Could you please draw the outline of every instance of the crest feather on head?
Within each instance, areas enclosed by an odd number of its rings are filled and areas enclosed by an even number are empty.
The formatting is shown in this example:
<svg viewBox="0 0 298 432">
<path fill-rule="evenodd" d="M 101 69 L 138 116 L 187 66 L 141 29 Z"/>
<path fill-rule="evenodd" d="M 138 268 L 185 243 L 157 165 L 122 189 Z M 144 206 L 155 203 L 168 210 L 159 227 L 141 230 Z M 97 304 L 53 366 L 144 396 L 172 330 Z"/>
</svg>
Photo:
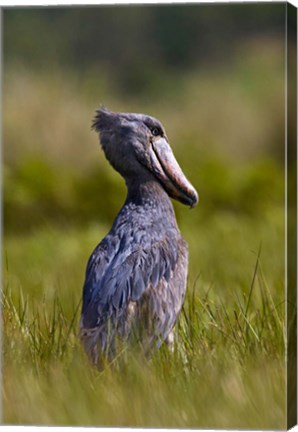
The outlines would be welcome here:
<svg viewBox="0 0 298 432">
<path fill-rule="evenodd" d="M 91 128 L 92 129 L 98 132 L 110 129 L 115 120 L 115 113 L 112 112 L 102 105 L 100 105 L 100 107 L 95 111 L 95 115 L 92 121 Z"/>
</svg>

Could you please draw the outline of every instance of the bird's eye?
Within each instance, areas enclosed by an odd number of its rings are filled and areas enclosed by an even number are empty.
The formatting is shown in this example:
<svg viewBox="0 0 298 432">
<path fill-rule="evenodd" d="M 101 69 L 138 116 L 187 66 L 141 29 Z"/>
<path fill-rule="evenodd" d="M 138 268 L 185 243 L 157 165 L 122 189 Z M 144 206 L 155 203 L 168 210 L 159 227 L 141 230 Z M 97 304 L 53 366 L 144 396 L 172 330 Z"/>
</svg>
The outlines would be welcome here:
<svg viewBox="0 0 298 432">
<path fill-rule="evenodd" d="M 161 132 L 159 128 L 155 127 L 154 126 L 151 130 L 151 132 L 153 136 L 157 136 L 161 135 Z"/>
</svg>

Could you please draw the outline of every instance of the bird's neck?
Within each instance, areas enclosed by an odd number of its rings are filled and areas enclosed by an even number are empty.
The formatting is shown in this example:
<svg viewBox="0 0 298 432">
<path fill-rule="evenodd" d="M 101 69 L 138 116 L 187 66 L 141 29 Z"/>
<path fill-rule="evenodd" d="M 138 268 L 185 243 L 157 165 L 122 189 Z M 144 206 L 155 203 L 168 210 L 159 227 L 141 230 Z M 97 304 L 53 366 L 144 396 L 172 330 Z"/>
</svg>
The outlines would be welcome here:
<svg viewBox="0 0 298 432">
<path fill-rule="evenodd" d="M 136 230 L 140 226 L 150 229 L 154 226 L 156 229 L 152 231 L 152 235 L 158 233 L 158 237 L 167 231 L 172 236 L 176 235 L 180 233 L 177 223 L 172 203 L 169 197 L 161 185 L 154 179 L 143 179 L 135 179 L 131 181 L 126 180 L 128 191 L 125 202 L 115 220 L 111 231 L 119 232 L 123 233 L 126 228 L 130 229 L 132 225 Z"/>
<path fill-rule="evenodd" d="M 128 191 L 126 200 L 125 204 L 131 203 L 139 206 L 143 206 L 149 208 L 159 208 L 163 211 L 167 212 L 168 216 L 175 216 L 172 203 L 168 195 L 160 183 L 154 178 L 149 177 L 140 181 L 139 179 L 126 180 L 127 187 Z"/>
</svg>

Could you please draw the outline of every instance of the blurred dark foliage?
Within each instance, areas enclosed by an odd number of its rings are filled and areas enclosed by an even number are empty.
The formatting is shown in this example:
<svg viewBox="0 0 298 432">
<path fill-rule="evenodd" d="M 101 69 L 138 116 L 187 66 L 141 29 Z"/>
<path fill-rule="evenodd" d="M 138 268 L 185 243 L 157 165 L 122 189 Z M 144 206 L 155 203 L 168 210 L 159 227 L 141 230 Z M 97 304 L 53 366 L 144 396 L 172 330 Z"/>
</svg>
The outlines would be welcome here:
<svg viewBox="0 0 298 432">
<path fill-rule="evenodd" d="M 39 159 L 29 159 L 21 165 L 12 169 L 6 167 L 4 203 L 4 228 L 6 233 L 29 231 L 47 223 L 53 223 L 68 226 L 75 224 L 100 222 L 109 226 L 119 210 L 121 204 L 125 198 L 125 187 L 124 182 L 119 181 L 119 175 L 114 173 L 107 164 L 97 164 L 85 174 L 74 171 L 59 170 L 56 166 Z M 283 205 L 283 170 L 273 161 L 263 159 L 256 163 L 245 167 L 232 166 L 219 158 L 213 157 L 200 162 L 195 157 L 191 164 L 193 176 L 199 171 L 200 182 L 198 187 L 202 204 L 199 212 L 192 212 L 188 224 L 192 226 L 214 213 L 232 213 L 241 216 L 256 218 L 263 217 L 266 212 Z M 177 218 L 186 217 L 185 207 L 178 203 L 174 202 Z M 184 159 L 181 152 L 179 159 Z"/>
<path fill-rule="evenodd" d="M 134 93 L 147 91 L 152 82 L 152 78 L 172 72 L 182 72 L 191 67 L 203 68 L 219 62 L 228 64 L 229 60 L 235 53 L 241 57 L 241 43 L 253 36 L 284 37 L 285 3 L 270 3 L 241 4 L 160 5 L 77 7 L 33 8 L 4 9 L 4 55 L 7 62 L 16 61 L 34 68 L 42 68 L 51 69 L 57 66 L 72 68 L 83 74 L 88 70 L 101 67 L 114 77 L 118 91 Z"/>
</svg>

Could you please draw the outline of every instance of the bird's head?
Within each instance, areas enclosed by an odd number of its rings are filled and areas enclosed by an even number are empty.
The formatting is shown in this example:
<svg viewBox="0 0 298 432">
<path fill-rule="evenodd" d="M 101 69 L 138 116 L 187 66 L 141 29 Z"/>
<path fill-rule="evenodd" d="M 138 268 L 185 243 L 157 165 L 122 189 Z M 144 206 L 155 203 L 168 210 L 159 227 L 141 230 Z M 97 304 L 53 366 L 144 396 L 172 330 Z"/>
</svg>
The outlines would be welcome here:
<svg viewBox="0 0 298 432">
<path fill-rule="evenodd" d="M 116 170 L 126 179 L 137 177 L 140 179 L 150 173 L 163 187 L 169 196 L 187 205 L 194 207 L 198 201 L 198 195 L 195 189 L 186 178 L 175 158 L 170 146 L 164 129 L 162 125 L 157 119 L 143 114 L 125 113 L 118 113 L 112 112 L 101 106 L 96 112 L 92 125 L 93 129 L 99 132 L 101 144 L 107 159 Z"/>
</svg>

